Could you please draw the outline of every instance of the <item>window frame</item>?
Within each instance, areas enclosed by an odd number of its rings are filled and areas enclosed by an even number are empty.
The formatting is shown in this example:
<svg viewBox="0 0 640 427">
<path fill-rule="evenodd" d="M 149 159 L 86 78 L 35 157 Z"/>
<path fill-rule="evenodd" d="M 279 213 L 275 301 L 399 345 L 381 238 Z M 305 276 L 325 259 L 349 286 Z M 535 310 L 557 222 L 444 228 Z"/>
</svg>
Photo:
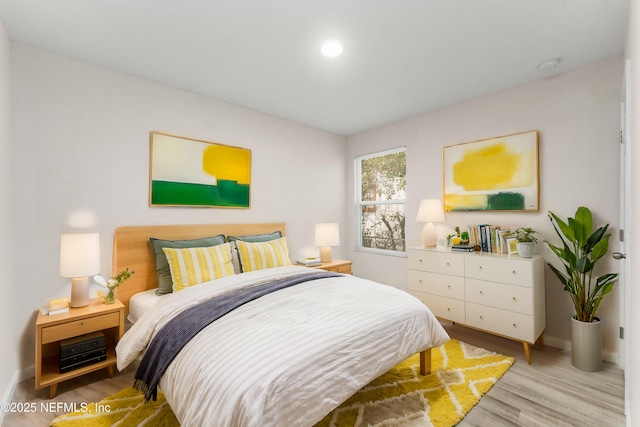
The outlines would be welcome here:
<svg viewBox="0 0 640 427">
<path fill-rule="evenodd" d="M 402 146 L 391 149 L 360 155 L 354 157 L 354 192 L 355 198 L 354 202 L 356 223 L 355 231 L 356 229 L 355 250 L 357 251 L 397 257 L 406 257 L 406 239 L 405 242 L 405 250 L 403 251 L 366 247 L 362 245 L 362 208 L 365 206 L 378 205 L 403 205 L 406 219 L 406 203 L 407 205 L 406 193 L 404 199 L 376 201 L 362 201 L 362 161 L 368 159 L 403 152 L 405 153 L 405 179 L 406 177 L 406 146 Z M 405 229 L 405 240 L 406 238 L 406 227 Z"/>
</svg>

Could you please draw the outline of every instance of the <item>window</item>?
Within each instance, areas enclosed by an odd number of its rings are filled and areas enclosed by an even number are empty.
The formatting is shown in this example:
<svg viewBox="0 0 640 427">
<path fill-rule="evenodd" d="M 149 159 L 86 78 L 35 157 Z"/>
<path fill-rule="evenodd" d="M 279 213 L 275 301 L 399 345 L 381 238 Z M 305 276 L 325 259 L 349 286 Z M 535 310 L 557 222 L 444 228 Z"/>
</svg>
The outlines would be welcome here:
<svg viewBox="0 0 640 427">
<path fill-rule="evenodd" d="M 361 156 L 355 158 L 355 185 L 357 221 L 357 249 L 376 252 L 381 252 L 398 255 L 405 253 L 405 214 L 406 192 L 406 149 L 403 147 L 398 149 Z"/>
</svg>

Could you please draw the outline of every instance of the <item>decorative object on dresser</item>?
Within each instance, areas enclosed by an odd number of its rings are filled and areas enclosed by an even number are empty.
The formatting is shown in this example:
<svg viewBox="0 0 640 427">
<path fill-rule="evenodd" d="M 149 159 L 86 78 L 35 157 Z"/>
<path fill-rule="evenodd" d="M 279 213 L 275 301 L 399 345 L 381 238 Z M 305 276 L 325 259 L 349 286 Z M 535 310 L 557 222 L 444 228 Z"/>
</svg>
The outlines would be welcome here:
<svg viewBox="0 0 640 427">
<path fill-rule="evenodd" d="M 409 292 L 425 303 L 437 317 L 522 342 L 528 363 L 531 364 L 530 344 L 542 343 L 542 334 L 545 328 L 545 299 L 544 258 L 537 256 L 527 259 L 517 257 L 479 252 L 473 253 L 460 253 L 451 251 L 419 248 L 410 248 L 408 252 L 409 270 Z"/>
<path fill-rule="evenodd" d="M 89 277 L 100 271 L 100 252 L 99 233 L 70 233 L 61 235 L 60 252 L 60 275 L 63 277 L 72 278 L 70 307 L 82 307 L 89 304 Z"/>
<path fill-rule="evenodd" d="M 577 209 L 574 218 L 569 217 L 567 223 L 550 211 L 548 215 L 556 232 L 562 241 L 562 247 L 546 242 L 549 247 L 562 263 L 564 271 L 560 270 L 550 263 L 547 263 L 571 297 L 575 311 L 571 324 L 572 338 L 572 364 L 580 370 L 592 372 L 602 369 L 602 323 L 596 314 L 602 299 L 611 292 L 619 273 L 609 273 L 598 276 L 594 279 L 593 275 L 596 264 L 607 253 L 610 234 L 606 234 L 609 224 L 600 227 L 593 231 L 594 226 L 591 210 L 582 206 Z"/>
<path fill-rule="evenodd" d="M 537 211 L 539 203 L 538 131 L 531 131 L 443 147 L 443 171 L 444 205 L 446 211 Z"/>
<path fill-rule="evenodd" d="M 422 222 L 426 223 L 422 232 L 422 243 L 423 247 L 433 247 L 437 245 L 437 234 L 434 223 L 437 222 L 442 222 L 445 220 L 443 207 L 441 201 L 438 199 L 423 199 L 420 204 L 416 220 L 416 222 Z"/>
<path fill-rule="evenodd" d="M 515 230 L 514 234 L 516 239 L 517 251 L 521 258 L 531 258 L 533 254 L 534 247 L 537 242 L 537 238 L 533 235 L 537 232 L 532 228 L 528 227 L 522 227 Z"/>
<path fill-rule="evenodd" d="M 103 304 L 102 298 L 96 298 L 89 301 L 89 305 L 78 308 L 71 308 L 68 313 L 53 316 L 38 314 L 35 333 L 35 389 L 50 387 L 49 397 L 53 398 L 56 394 L 58 383 L 107 367 L 110 376 L 113 376 L 116 361 L 115 346 L 124 333 L 124 305 L 119 301 L 109 305 Z M 78 356 L 77 350 L 82 350 L 79 358 L 73 359 Z"/>
<path fill-rule="evenodd" d="M 323 262 L 332 262 L 332 251 L 331 247 L 340 245 L 339 230 L 339 223 L 320 223 L 315 225 L 315 245 L 320 247 L 320 260 Z"/>
</svg>

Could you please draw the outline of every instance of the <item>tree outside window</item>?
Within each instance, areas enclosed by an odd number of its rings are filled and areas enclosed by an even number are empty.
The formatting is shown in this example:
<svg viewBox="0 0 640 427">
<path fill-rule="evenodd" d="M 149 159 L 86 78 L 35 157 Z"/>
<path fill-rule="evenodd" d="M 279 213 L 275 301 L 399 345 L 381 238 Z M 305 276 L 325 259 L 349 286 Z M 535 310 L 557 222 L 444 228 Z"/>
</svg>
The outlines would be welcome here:
<svg viewBox="0 0 640 427">
<path fill-rule="evenodd" d="M 405 214 L 406 192 L 406 152 L 404 147 L 400 149 L 356 157 L 356 185 L 358 221 L 358 249 L 380 252 L 388 251 L 399 252 L 405 252 Z"/>
</svg>

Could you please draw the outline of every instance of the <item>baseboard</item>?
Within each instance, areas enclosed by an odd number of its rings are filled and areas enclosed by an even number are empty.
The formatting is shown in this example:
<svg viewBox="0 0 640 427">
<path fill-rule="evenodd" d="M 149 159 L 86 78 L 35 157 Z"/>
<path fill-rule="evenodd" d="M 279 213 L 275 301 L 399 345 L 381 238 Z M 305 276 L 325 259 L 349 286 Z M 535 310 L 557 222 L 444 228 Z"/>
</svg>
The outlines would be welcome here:
<svg viewBox="0 0 640 427">
<path fill-rule="evenodd" d="M 15 371 L 10 380 L 0 402 L 11 402 L 17 386 L 20 381 L 21 371 Z M 0 411 L 0 425 L 3 424 L 6 412 L 4 411 Z"/>
<path fill-rule="evenodd" d="M 21 371 L 20 373 L 20 377 L 19 382 L 21 382 L 29 378 L 35 378 L 35 365 L 31 365 Z"/>
<path fill-rule="evenodd" d="M 544 334 L 544 345 L 560 349 L 571 353 L 571 341 L 548 336 Z M 603 350 L 602 355 L 603 361 L 610 362 L 619 365 L 619 355 L 620 354 Z"/>
</svg>

